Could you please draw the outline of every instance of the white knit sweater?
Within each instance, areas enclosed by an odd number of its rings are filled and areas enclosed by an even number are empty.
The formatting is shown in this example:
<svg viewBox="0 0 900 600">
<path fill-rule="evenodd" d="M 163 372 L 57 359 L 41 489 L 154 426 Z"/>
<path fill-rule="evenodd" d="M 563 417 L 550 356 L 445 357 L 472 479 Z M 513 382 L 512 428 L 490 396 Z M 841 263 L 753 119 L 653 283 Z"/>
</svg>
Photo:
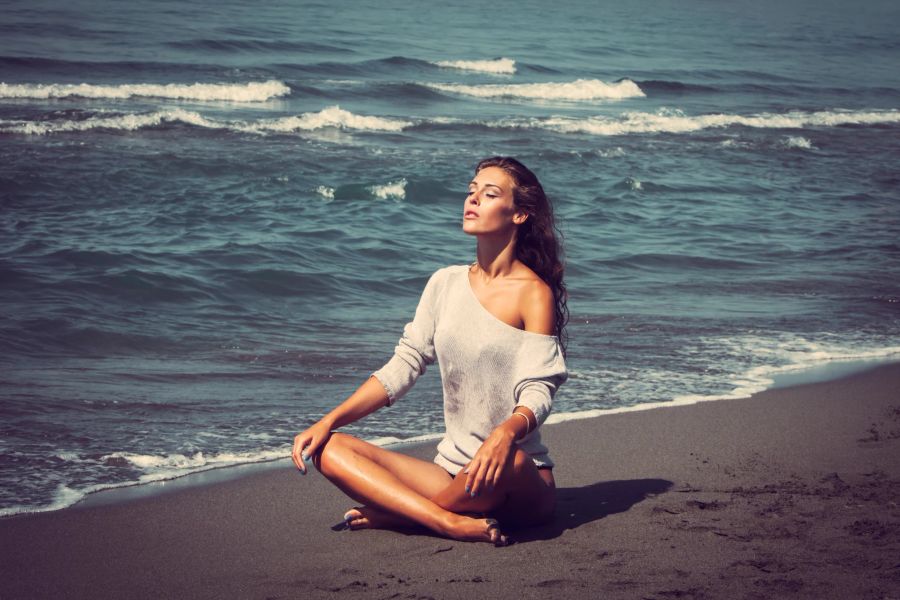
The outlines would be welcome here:
<svg viewBox="0 0 900 600">
<path fill-rule="evenodd" d="M 494 316 L 480 303 L 470 285 L 467 265 L 442 268 L 431 276 L 422 295 L 413 320 L 407 324 L 393 356 L 386 365 L 373 374 L 385 388 L 391 405 L 410 389 L 429 364 L 438 361 L 442 380 L 446 432 L 437 449 L 436 463 L 454 474 L 467 464 L 493 429 L 508 418 L 517 404 L 531 409 L 540 425 L 548 416 L 556 389 L 567 379 L 567 371 L 557 337 L 524 331 L 505 323 Z M 539 431 L 535 429 L 517 444 L 532 457 L 537 466 L 553 466 L 546 447 L 541 444 Z"/>
</svg>

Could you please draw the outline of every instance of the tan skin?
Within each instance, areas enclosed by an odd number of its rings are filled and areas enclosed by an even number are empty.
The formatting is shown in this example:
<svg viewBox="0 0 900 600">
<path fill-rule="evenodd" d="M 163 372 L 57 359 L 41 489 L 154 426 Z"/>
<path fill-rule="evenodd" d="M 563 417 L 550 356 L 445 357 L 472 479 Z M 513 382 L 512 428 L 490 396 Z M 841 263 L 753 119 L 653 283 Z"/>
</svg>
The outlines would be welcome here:
<svg viewBox="0 0 900 600">
<path fill-rule="evenodd" d="M 505 536 L 489 519 L 471 515 L 490 514 L 504 522 L 538 524 L 551 518 L 555 504 L 555 483 L 550 469 L 537 469 L 530 457 L 514 444 L 528 432 L 525 419 L 513 414 L 490 433 L 469 464 L 454 477 L 436 464 L 385 449 L 333 430 L 351 423 L 388 404 L 388 395 L 378 380 L 371 376 L 350 397 L 294 439 L 292 458 L 299 471 L 306 473 L 305 457 L 311 459 L 322 474 L 363 506 L 349 510 L 344 518 L 352 528 L 390 528 L 418 523 L 443 536 L 459 540 L 500 542 Z M 555 328 L 555 306 L 552 290 L 530 269 L 515 258 L 516 230 L 528 217 L 513 202 L 514 180 L 500 167 L 487 167 L 478 172 L 472 181 L 464 204 L 463 231 L 477 238 L 477 261 L 469 270 L 469 280 L 476 297 L 489 312 L 508 325 L 534 333 L 552 335 Z M 515 410 L 535 422 L 534 413 L 519 405 Z"/>
</svg>

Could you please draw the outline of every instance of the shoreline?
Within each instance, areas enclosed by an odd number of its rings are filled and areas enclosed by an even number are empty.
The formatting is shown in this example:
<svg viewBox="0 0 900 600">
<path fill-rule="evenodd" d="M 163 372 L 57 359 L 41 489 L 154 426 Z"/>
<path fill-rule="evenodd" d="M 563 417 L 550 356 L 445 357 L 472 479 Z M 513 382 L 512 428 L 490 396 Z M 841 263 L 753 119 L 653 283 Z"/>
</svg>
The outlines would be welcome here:
<svg viewBox="0 0 900 600">
<path fill-rule="evenodd" d="M 228 481 L 255 473 L 292 466 L 289 457 L 211 467 L 156 481 L 123 483 L 89 492 L 73 503 L 65 506 L 22 511 L 0 516 L 0 521 L 18 516 L 42 514 L 126 502 L 150 496 Z M 900 363 L 896 358 L 881 357 L 872 359 L 832 360 L 806 367 L 786 369 L 773 375 L 772 383 L 764 390 L 745 396 L 730 397 L 726 395 L 679 401 L 675 399 L 667 401 L 645 403 L 616 408 L 595 409 L 565 413 L 552 413 L 545 424 L 545 428 L 572 421 L 600 418 L 610 415 L 689 406 L 699 403 L 749 399 L 765 391 L 834 381 L 856 374 L 864 373 L 885 365 Z M 385 447 L 399 450 L 413 446 L 424 446 L 429 447 L 441 437 L 440 432 L 384 444 Z"/>
<path fill-rule="evenodd" d="M 291 465 L 289 458 L 284 458 L 216 467 L 154 482 L 124 484 L 120 486 L 90 492 L 74 504 L 55 509 L 16 514 L 30 514 L 109 504 L 190 487 L 226 481 L 252 473 L 257 469 L 262 471 Z M 782 375 L 776 376 L 767 390 L 833 381 L 855 374 L 862 373 L 880 366 L 900 362 L 894 359 L 883 358 L 833 361 L 805 368 L 785 371 Z M 640 404 L 626 407 L 553 414 L 548 419 L 546 426 L 577 420 L 599 418 L 608 415 L 693 405 L 699 401 L 681 403 L 672 400 L 663 402 Z M 430 439 L 412 439 L 389 443 L 384 447 L 397 449 L 421 445 L 428 446 L 442 434 L 436 433 L 423 436 Z M 698 402 L 713 402 L 751 398 L 757 394 L 735 398 L 717 398 Z M 1 518 L 17 515 L 8 515 Z"/>
<path fill-rule="evenodd" d="M 505 599 L 565 597 L 822 598 L 870 597 L 886 600 L 900 596 L 900 449 L 900 363 L 892 363 L 831 381 L 769 390 L 750 398 L 609 415 L 602 418 L 570 421 L 547 427 L 546 440 L 557 464 L 558 508 L 553 524 L 511 532 L 518 543 L 506 549 L 442 539 L 421 531 L 333 532 L 330 528 L 352 502 L 315 472 L 303 478 L 289 468 L 272 468 L 232 479 L 117 503 L 11 517 L 0 521 L 0 597 L 139 598 L 178 597 L 202 598 L 331 597 L 340 592 L 362 598 L 413 597 L 454 598 L 489 595 Z M 434 449 L 420 444 L 404 450 L 429 460 Z"/>
</svg>

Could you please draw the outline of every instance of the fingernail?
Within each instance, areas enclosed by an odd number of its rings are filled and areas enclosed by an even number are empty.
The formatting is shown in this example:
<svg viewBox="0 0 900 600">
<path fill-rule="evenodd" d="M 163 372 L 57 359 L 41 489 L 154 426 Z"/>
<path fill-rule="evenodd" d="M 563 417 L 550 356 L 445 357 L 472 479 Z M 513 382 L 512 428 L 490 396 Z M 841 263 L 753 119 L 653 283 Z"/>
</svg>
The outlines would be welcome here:
<svg viewBox="0 0 900 600">
<path fill-rule="evenodd" d="M 301 455 L 301 459 L 302 457 L 303 461 L 307 462 L 309 461 L 309 457 L 306 452 L 303 452 Z"/>
<path fill-rule="evenodd" d="M 467 485 L 465 487 L 465 491 L 468 495 L 470 492 L 470 487 L 471 486 Z"/>
<path fill-rule="evenodd" d="M 476 495 L 476 492 L 474 491 L 473 490 L 470 494 L 470 495 L 473 499 Z"/>
<path fill-rule="evenodd" d="M 344 516 L 344 521 L 348 523 L 353 520 L 353 515 L 348 511 Z"/>
</svg>

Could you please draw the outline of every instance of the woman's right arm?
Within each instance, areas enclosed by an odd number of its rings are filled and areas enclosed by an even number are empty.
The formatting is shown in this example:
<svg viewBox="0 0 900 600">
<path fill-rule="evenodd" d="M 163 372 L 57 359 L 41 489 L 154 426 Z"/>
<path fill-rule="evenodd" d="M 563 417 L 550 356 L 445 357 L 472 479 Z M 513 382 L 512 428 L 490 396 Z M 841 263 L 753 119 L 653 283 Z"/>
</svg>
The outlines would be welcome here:
<svg viewBox="0 0 900 600">
<path fill-rule="evenodd" d="M 438 270 L 428 281 L 420 299 L 413 320 L 407 324 L 391 359 L 370 377 L 346 400 L 312 426 L 295 437 L 292 453 L 293 462 L 302 473 L 306 473 L 304 459 L 313 456 L 327 440 L 333 430 L 356 421 L 384 406 L 391 405 L 409 390 L 428 365 L 433 363 L 436 359 L 433 341 L 435 326 L 433 307 L 435 301 Z"/>
<path fill-rule="evenodd" d="M 383 385 L 373 376 L 368 379 L 350 396 L 316 423 L 295 437 L 291 456 L 294 463 L 302 473 L 306 474 L 306 466 L 304 460 L 314 455 L 327 440 L 333 430 L 352 423 L 388 404 L 388 395 Z"/>
</svg>

